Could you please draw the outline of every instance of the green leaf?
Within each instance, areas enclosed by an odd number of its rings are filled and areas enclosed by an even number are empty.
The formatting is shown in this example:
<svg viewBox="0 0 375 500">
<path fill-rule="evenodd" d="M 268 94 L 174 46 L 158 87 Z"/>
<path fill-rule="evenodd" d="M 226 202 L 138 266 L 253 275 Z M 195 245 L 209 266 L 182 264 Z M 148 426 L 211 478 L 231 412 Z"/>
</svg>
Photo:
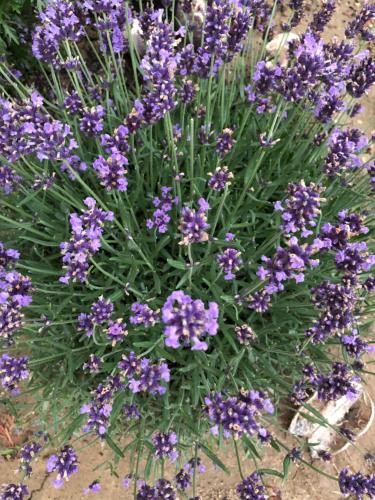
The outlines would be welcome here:
<svg viewBox="0 0 375 500">
<path fill-rule="evenodd" d="M 176 269 L 185 270 L 186 270 L 186 265 L 184 262 L 168 258 L 167 261 L 170 266 Z"/>
<path fill-rule="evenodd" d="M 109 447 L 113 450 L 117 457 L 124 458 L 124 455 L 120 448 L 117 445 L 112 439 L 109 435 L 105 435 L 105 440 Z"/>
<path fill-rule="evenodd" d="M 199 446 L 200 448 L 203 452 L 211 461 L 225 472 L 228 474 L 230 474 L 229 470 L 227 468 L 224 464 L 215 453 L 206 446 L 200 442 Z"/>
</svg>

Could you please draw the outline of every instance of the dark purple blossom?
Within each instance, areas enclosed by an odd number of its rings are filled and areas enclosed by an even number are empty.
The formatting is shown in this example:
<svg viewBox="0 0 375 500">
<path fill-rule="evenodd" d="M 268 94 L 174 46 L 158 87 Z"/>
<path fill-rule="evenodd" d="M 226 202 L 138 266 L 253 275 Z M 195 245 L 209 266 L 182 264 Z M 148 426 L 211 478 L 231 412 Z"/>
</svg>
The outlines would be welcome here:
<svg viewBox="0 0 375 500">
<path fill-rule="evenodd" d="M 108 329 L 107 327 L 106 334 L 108 339 L 111 343 L 113 348 L 118 342 L 122 342 L 127 334 L 128 336 L 128 332 L 126 329 L 126 323 L 123 322 L 123 319 L 120 318 L 115 321 L 110 320 L 108 324 Z"/>
<path fill-rule="evenodd" d="M 333 131 L 328 141 L 329 147 L 329 152 L 325 160 L 323 170 L 329 177 L 333 177 L 343 170 L 362 167 L 362 162 L 356 153 L 360 152 L 368 144 L 368 140 L 366 136 L 362 135 L 361 131 L 357 129 L 349 129 L 345 131 L 336 128 Z"/>
<path fill-rule="evenodd" d="M 9 266 L 14 266 L 18 260 L 20 256 L 20 254 L 17 250 L 13 249 L 7 249 L 1 241 L 0 242 L 0 270 Z"/>
<path fill-rule="evenodd" d="M 73 91 L 68 94 L 64 100 L 64 108 L 70 115 L 74 116 L 79 114 L 82 113 L 83 109 L 83 105 L 81 99 L 79 95 L 76 91 Z"/>
<path fill-rule="evenodd" d="M 368 57 L 361 60 L 357 65 L 353 65 L 351 69 L 347 83 L 346 88 L 348 92 L 352 97 L 359 98 L 363 96 L 370 88 L 374 84 L 375 80 L 375 59 Z"/>
<path fill-rule="evenodd" d="M 92 400 L 88 403 L 83 405 L 80 410 L 80 414 L 87 414 L 88 418 L 83 430 L 84 432 L 95 431 L 100 438 L 106 434 L 109 424 L 109 420 L 112 410 L 113 397 L 118 390 L 123 389 L 123 387 L 118 376 L 109 376 L 107 379 L 105 384 L 101 383 L 92 391 Z"/>
<path fill-rule="evenodd" d="M 0 500 L 25 500 L 29 495 L 29 491 L 26 485 L 22 483 L 18 484 L 8 483 L 10 484 L 4 484 L 0 491 Z"/>
<path fill-rule="evenodd" d="M 16 395 L 20 393 L 19 387 L 19 383 L 23 380 L 29 379 L 30 375 L 28 367 L 28 358 L 24 356 L 18 357 L 13 357 L 8 354 L 3 354 L 0 358 L 0 382 L 4 389 L 12 395 Z"/>
<path fill-rule="evenodd" d="M 217 256 L 217 261 L 220 267 L 224 273 L 224 280 L 231 280 L 235 279 L 235 273 L 239 270 L 243 263 L 241 256 L 241 252 L 234 248 L 227 248 L 221 253 Z"/>
<path fill-rule="evenodd" d="M 233 138 L 233 130 L 229 128 L 225 128 L 218 136 L 216 140 L 216 151 L 222 160 L 229 152 L 230 152 L 233 147 L 234 143 L 236 142 Z"/>
<path fill-rule="evenodd" d="M 159 500 L 163 499 L 170 500 L 176 500 L 177 496 L 175 491 L 173 487 L 169 481 L 165 479 L 160 479 L 156 482 L 154 487 L 150 486 L 143 482 L 140 486 L 137 492 L 136 500 Z"/>
<path fill-rule="evenodd" d="M 344 335 L 339 338 L 345 350 L 349 356 L 357 359 L 361 357 L 364 353 L 369 352 L 373 352 L 375 348 L 375 345 L 369 345 L 366 341 L 361 338 L 356 330 L 353 330 L 350 335 Z"/>
<path fill-rule="evenodd" d="M 185 470 L 181 469 L 176 475 L 175 477 L 175 481 L 177 489 L 184 491 L 191 486 L 192 482 L 191 474 Z"/>
<path fill-rule="evenodd" d="M 167 232 L 169 221 L 170 223 L 171 217 L 170 213 L 174 205 L 175 207 L 179 202 L 179 197 L 173 197 L 171 193 L 172 189 L 171 187 L 163 186 L 161 189 L 161 197 L 153 197 L 153 204 L 155 208 L 152 218 L 147 220 L 146 225 L 148 229 L 155 228 L 159 234 L 163 234 Z"/>
<path fill-rule="evenodd" d="M 103 106 L 99 105 L 89 109 L 85 108 L 82 114 L 82 117 L 80 121 L 80 130 L 90 136 L 98 136 L 103 129 L 103 120 L 105 113 Z"/>
<path fill-rule="evenodd" d="M 6 196 L 17 191 L 20 183 L 22 181 L 22 177 L 17 174 L 10 166 L 4 165 L 0 165 L 0 187 L 3 191 Z"/>
<path fill-rule="evenodd" d="M 154 326 L 159 320 L 159 311 L 154 311 L 146 304 L 142 304 L 138 302 L 132 304 L 131 308 L 132 314 L 129 319 L 130 323 L 137 325 L 142 325 L 147 328 Z"/>
<path fill-rule="evenodd" d="M 176 446 L 178 440 L 177 436 L 175 432 L 169 432 L 165 433 L 158 433 L 153 436 L 152 439 L 155 451 L 154 454 L 156 458 L 163 458 L 168 457 L 172 462 L 176 461 L 179 455 Z"/>
<path fill-rule="evenodd" d="M 178 97 L 180 98 L 181 102 L 187 104 L 193 101 L 196 95 L 199 90 L 199 86 L 192 81 L 193 80 L 184 79 L 178 92 Z"/>
<path fill-rule="evenodd" d="M 256 292 L 249 297 L 249 303 L 248 307 L 260 313 L 262 313 L 268 310 L 271 302 L 271 296 L 266 290 L 262 290 Z"/>
<path fill-rule="evenodd" d="M 192 344 L 192 350 L 206 350 L 208 345 L 203 339 L 207 334 L 213 336 L 217 334 L 218 326 L 218 318 L 219 312 L 218 305 L 214 302 L 210 302 L 207 310 L 202 300 L 195 300 L 181 291 L 174 291 L 167 299 L 162 309 L 162 320 L 165 325 L 164 333 L 166 346 L 174 348 L 179 348 L 182 344 L 185 348 Z"/>
<path fill-rule="evenodd" d="M 301 21 L 304 15 L 304 0 L 289 0 L 289 5 L 293 12 L 292 18 L 290 23 L 291 27 L 296 27 Z"/>
<path fill-rule="evenodd" d="M 87 495 L 91 493 L 97 493 L 101 491 L 101 486 L 99 481 L 98 480 L 94 480 L 87 488 L 84 489 L 84 495 Z"/>
<path fill-rule="evenodd" d="M 331 453 L 325 450 L 319 450 L 318 453 L 319 458 L 320 458 L 324 461 L 328 462 L 331 461 L 332 457 Z"/>
<path fill-rule="evenodd" d="M 311 29 L 316 32 L 323 32 L 326 26 L 331 19 L 335 11 L 336 7 L 336 0 L 323 0 L 323 4 L 319 11 L 314 14 L 313 20 L 310 26 Z"/>
<path fill-rule="evenodd" d="M 60 278 L 61 282 L 66 284 L 70 281 L 76 281 L 85 282 L 87 278 L 87 274 L 89 267 L 89 260 L 101 247 L 100 237 L 102 236 L 103 229 L 105 221 L 113 221 L 113 212 L 106 212 L 101 209 L 96 207 L 96 201 L 89 197 L 84 200 L 87 210 L 83 211 L 80 217 L 77 213 L 71 214 L 70 219 L 72 230 L 72 234 L 69 242 L 63 242 L 60 246 L 63 257 L 63 262 L 66 267 L 66 272 L 65 276 Z"/>
<path fill-rule="evenodd" d="M 264 392 L 253 390 L 246 390 L 242 389 L 236 396 L 230 396 L 225 399 L 221 393 L 217 393 L 205 398 L 205 410 L 212 424 L 211 431 L 214 435 L 218 435 L 220 425 L 223 429 L 225 439 L 232 436 L 236 439 L 241 437 L 244 434 L 251 437 L 257 435 L 262 442 L 268 441 L 270 437 L 269 432 L 262 426 L 258 420 L 263 412 L 268 413 L 273 413 L 274 409 L 272 404 Z"/>
<path fill-rule="evenodd" d="M 115 129 L 112 135 L 106 134 L 101 135 L 101 145 L 105 147 L 105 151 L 109 154 L 120 154 L 125 156 L 130 150 L 130 146 L 128 142 L 129 136 L 129 130 L 126 126 L 122 125 Z"/>
<path fill-rule="evenodd" d="M 234 176 L 227 166 L 220 166 L 216 168 L 215 173 L 209 173 L 210 178 L 208 182 L 208 187 L 215 191 L 220 191 L 224 190 L 226 186 L 231 184 L 231 180 L 232 180 Z"/>
<path fill-rule="evenodd" d="M 42 445 L 34 441 L 33 441 L 24 445 L 21 449 L 19 453 L 20 463 L 20 472 L 24 473 L 26 477 L 30 477 L 32 472 L 31 462 L 35 459 L 35 456 L 42 450 Z"/>
<path fill-rule="evenodd" d="M 253 330 L 250 326 L 246 324 L 241 324 L 243 325 L 238 325 L 234 328 L 237 339 L 241 345 L 249 345 L 255 342 L 256 338 L 257 338 L 256 335 Z"/>
<path fill-rule="evenodd" d="M 299 183 L 292 183 L 287 186 L 288 196 L 284 202 L 285 208 L 281 202 L 275 202 L 275 210 L 282 212 L 283 223 L 281 227 L 283 231 L 288 234 L 300 231 L 302 236 L 306 237 L 314 233 L 309 229 L 316 226 L 316 220 L 321 212 L 320 208 L 321 202 L 325 200 L 320 196 L 324 188 L 311 183 L 307 186 L 303 180 Z"/>
<path fill-rule="evenodd" d="M 126 419 L 133 420 L 138 420 L 141 418 L 141 414 L 138 408 L 135 404 L 125 404 L 122 409 L 123 415 L 124 415 Z"/>
<path fill-rule="evenodd" d="M 53 483 L 56 488 L 59 488 L 63 485 L 64 481 L 68 480 L 73 474 L 78 472 L 78 462 L 76 453 L 73 447 L 69 445 L 65 445 L 60 451 L 59 455 L 51 455 L 48 460 L 46 468 L 47 472 L 56 472 L 57 476 Z"/>
<path fill-rule="evenodd" d="M 255 71 L 252 79 L 253 83 L 245 88 L 248 100 L 248 101 L 256 104 L 256 111 L 260 114 L 267 112 L 272 112 L 275 108 L 272 96 L 278 86 L 283 73 L 281 67 L 278 65 L 273 66 L 265 62 L 267 61 L 258 61 L 256 65 Z"/>
<path fill-rule="evenodd" d="M 207 222 L 207 213 L 210 208 L 209 204 L 202 198 L 198 199 L 199 210 L 192 209 L 186 206 L 182 208 L 179 229 L 184 237 L 179 244 L 184 245 L 188 245 L 192 243 L 206 242 L 209 237 L 206 231 L 210 226 Z"/>
<path fill-rule="evenodd" d="M 89 372 L 94 374 L 99 372 L 101 366 L 103 362 L 102 358 L 94 354 L 90 354 L 89 360 L 82 365 L 83 370 L 89 370 Z"/>
<path fill-rule="evenodd" d="M 238 495 L 241 500 L 265 500 L 269 497 L 266 493 L 266 489 L 263 482 L 260 473 L 254 472 L 244 479 L 241 483 L 237 485 L 236 490 Z"/>
<path fill-rule="evenodd" d="M 370 255 L 368 252 L 368 248 L 366 242 L 360 242 L 356 243 L 348 243 L 345 248 L 336 252 L 335 260 L 337 268 L 342 271 L 349 274 L 358 274 L 369 271 L 375 264 L 375 255 Z"/>
<path fill-rule="evenodd" d="M 113 190 L 117 190 L 121 192 L 126 191 L 128 183 L 125 176 L 127 172 L 126 167 L 128 161 L 126 157 L 119 153 L 113 153 L 106 159 L 100 155 L 93 163 L 93 167 L 102 184 L 108 191 Z"/>
<path fill-rule="evenodd" d="M 162 382 L 169 382 L 170 378 L 170 372 L 167 364 L 163 362 L 156 363 L 152 363 L 149 358 L 138 358 L 133 351 L 127 355 L 123 354 L 122 359 L 118 364 L 118 368 L 121 370 L 121 374 L 129 380 L 129 388 L 133 393 L 144 392 L 150 393 L 152 395 L 160 394 L 161 395 L 165 394 L 166 389 Z"/>
<path fill-rule="evenodd" d="M 353 495 L 358 500 L 362 500 L 367 494 L 371 499 L 375 497 L 375 474 L 365 475 L 360 472 L 350 474 L 348 468 L 343 468 L 340 472 L 338 481 L 341 493 L 346 497 Z"/>
<path fill-rule="evenodd" d="M 370 28 L 371 28 L 371 21 L 375 19 L 375 4 L 369 3 L 365 3 L 361 10 L 358 14 L 348 25 L 345 31 L 346 38 L 353 38 L 359 36 L 366 41 L 370 41 L 374 39 L 374 35 Z"/>
</svg>

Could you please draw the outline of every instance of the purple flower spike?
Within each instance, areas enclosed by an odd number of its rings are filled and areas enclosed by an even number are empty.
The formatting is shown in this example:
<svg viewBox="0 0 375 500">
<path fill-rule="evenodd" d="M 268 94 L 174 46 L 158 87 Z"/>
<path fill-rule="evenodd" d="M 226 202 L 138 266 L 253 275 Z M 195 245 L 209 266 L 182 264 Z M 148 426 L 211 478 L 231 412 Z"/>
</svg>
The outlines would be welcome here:
<svg viewBox="0 0 375 500">
<path fill-rule="evenodd" d="M 158 433 L 153 436 L 152 440 L 155 450 L 155 457 L 160 458 L 168 457 L 173 462 L 175 462 L 179 455 L 175 445 L 176 445 L 178 441 L 176 433 L 172 432 L 167 433 Z"/>
<path fill-rule="evenodd" d="M 66 481 L 74 474 L 78 472 L 78 462 L 77 458 L 76 453 L 73 447 L 66 445 L 60 451 L 59 455 L 51 455 L 48 460 L 46 468 L 47 472 L 57 472 L 57 477 L 53 484 L 56 488 L 60 488 L 63 484 L 65 480 Z"/>
<path fill-rule="evenodd" d="M 234 328 L 237 338 L 240 344 L 244 345 L 248 345 L 252 344 L 256 341 L 257 337 L 253 330 L 249 325 L 245 324 L 241 325 L 239 325 Z"/>
<path fill-rule="evenodd" d="M 89 486 L 83 490 L 85 496 L 91 493 L 97 493 L 101 491 L 101 486 L 98 480 L 94 480 Z"/>
<path fill-rule="evenodd" d="M 117 343 L 118 342 L 122 342 L 127 334 L 128 336 L 128 332 L 126 329 L 126 322 L 125 324 L 121 318 L 114 321 L 109 321 L 109 325 L 107 329 L 107 336 L 108 340 L 112 343 L 112 347 L 114 347 Z"/>
<path fill-rule="evenodd" d="M 192 344 L 192 350 L 206 350 L 209 346 L 201 339 L 207 334 L 211 336 L 216 335 L 218 328 L 218 318 L 219 312 L 218 305 L 214 302 L 209 302 L 209 308 L 205 310 L 204 303 L 200 300 L 195 300 L 181 291 L 174 291 L 167 299 L 162 309 L 162 319 L 165 325 L 165 344 L 169 347 L 178 348 L 182 345 L 186 347 Z"/>
<path fill-rule="evenodd" d="M 216 143 L 216 151 L 222 160 L 229 152 L 230 152 L 233 147 L 234 143 L 236 142 L 233 138 L 233 130 L 228 128 L 224 129 L 222 133 L 218 135 Z"/>
<path fill-rule="evenodd" d="M 82 118 L 80 122 L 80 130 L 90 136 L 98 136 L 103 129 L 103 117 L 105 116 L 105 112 L 103 106 L 99 105 L 90 109 L 86 109 L 84 110 Z"/>
<path fill-rule="evenodd" d="M 93 162 L 93 167 L 97 174 L 102 184 L 108 191 L 115 190 L 122 192 L 127 190 L 127 180 L 125 176 L 127 172 L 125 166 L 129 163 L 126 157 L 119 153 L 114 153 L 106 160 L 101 156 Z"/>
<path fill-rule="evenodd" d="M 217 256 L 217 261 L 220 267 L 224 271 L 224 280 L 231 280 L 235 279 L 235 273 L 239 270 L 243 263 L 241 257 L 241 253 L 239 250 L 232 248 L 227 248 L 225 251 Z"/>
<path fill-rule="evenodd" d="M 24 356 L 20 357 L 12 357 L 7 354 L 3 354 L 0 358 L 0 381 L 2 386 L 12 395 L 16 395 L 20 393 L 19 386 L 20 381 L 29 379 L 30 375 L 28 368 L 28 358 Z"/>
<path fill-rule="evenodd" d="M 153 199 L 153 203 L 156 208 L 153 213 L 152 218 L 147 220 L 146 225 L 148 229 L 155 228 L 159 234 L 164 234 L 168 229 L 168 225 L 171 219 L 170 213 L 173 207 L 179 203 L 178 197 L 173 197 L 171 193 L 172 188 L 165 186 L 161 187 L 161 197 L 156 197 Z"/>
<path fill-rule="evenodd" d="M 130 323 L 137 325 L 142 325 L 146 328 L 152 327 L 160 320 L 159 315 L 159 311 L 154 311 L 146 304 L 142 304 L 137 302 L 132 304 L 131 308 L 132 314 L 129 319 Z"/>
<path fill-rule="evenodd" d="M 226 165 L 222 167 L 217 167 L 214 173 L 209 173 L 210 178 L 208 182 L 208 186 L 215 191 L 220 191 L 224 190 L 226 186 L 231 184 L 231 180 L 234 176 L 232 172 L 231 173 Z"/>
<path fill-rule="evenodd" d="M 269 497 L 266 493 L 266 489 L 259 473 L 254 472 L 247 477 L 237 486 L 236 490 L 238 495 L 241 500 L 265 500 Z"/>
<path fill-rule="evenodd" d="M 170 372 L 166 363 L 160 362 L 157 364 L 152 364 L 150 358 L 137 358 L 134 352 L 130 352 L 128 355 L 122 354 L 122 361 L 118 362 L 118 367 L 121 371 L 121 375 L 129 380 L 129 388 L 133 393 L 144 392 L 150 393 L 152 396 L 157 394 L 162 395 L 167 391 L 162 382 L 169 382 L 170 378 Z"/>
<path fill-rule="evenodd" d="M 29 491 L 26 485 L 22 483 L 16 484 L 8 483 L 10 484 L 4 484 L 0 492 L 0 500 L 22 500 L 26 499 L 29 495 Z"/>
<path fill-rule="evenodd" d="M 206 231 L 210 226 L 207 222 L 207 212 L 210 208 L 207 202 L 202 198 L 198 199 L 199 209 L 195 210 L 185 206 L 181 211 L 181 216 L 179 229 L 184 237 L 180 243 L 182 245 L 188 245 L 192 243 L 206 242 L 210 238 Z"/>
<path fill-rule="evenodd" d="M 346 497 L 353 495 L 358 500 L 362 500 L 366 494 L 371 498 L 374 498 L 375 494 L 375 474 L 365 475 L 360 472 L 350 474 L 348 468 L 345 468 L 340 471 L 339 478 L 339 485 L 341 493 Z"/>
</svg>

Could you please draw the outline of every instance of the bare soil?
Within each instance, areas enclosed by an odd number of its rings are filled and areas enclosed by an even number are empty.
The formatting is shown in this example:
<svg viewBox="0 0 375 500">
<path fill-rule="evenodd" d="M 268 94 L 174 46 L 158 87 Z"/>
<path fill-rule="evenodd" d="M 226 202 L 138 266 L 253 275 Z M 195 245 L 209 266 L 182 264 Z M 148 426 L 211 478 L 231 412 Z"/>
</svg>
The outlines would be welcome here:
<svg viewBox="0 0 375 500">
<path fill-rule="evenodd" d="M 118 469 L 119 478 L 111 474 L 108 465 L 112 458 L 112 451 L 98 443 L 79 452 L 79 473 L 72 476 L 69 482 L 57 491 L 52 484 L 53 479 L 45 471 L 47 457 L 43 457 L 34 463 L 34 472 L 28 484 L 32 500 L 80 500 L 86 498 L 82 491 L 93 481 L 100 478 L 102 490 L 98 497 L 105 500 L 133 500 L 132 491 L 123 489 L 121 481 L 129 472 L 129 460 L 125 459 L 120 462 Z M 292 464 L 287 481 L 283 483 L 279 480 L 267 479 L 266 484 L 271 487 L 270 499 L 297 500 L 333 500 L 341 497 L 337 483 L 315 472 L 305 465 Z M 230 476 L 209 464 L 207 470 L 198 483 L 198 491 L 202 500 L 229 500 L 236 499 L 235 487 L 240 481 L 234 450 L 229 447 L 221 451 L 221 458 L 231 472 Z M 375 425 L 371 429 L 346 451 L 338 455 L 329 463 L 314 461 L 312 465 L 335 477 L 343 467 L 348 466 L 354 471 L 375 472 L 375 465 L 364 461 L 365 453 L 375 453 Z M 325 36 L 328 40 L 335 36 L 342 37 L 346 20 L 363 5 L 363 1 L 359 2 L 352 0 L 337 0 L 337 10 Z M 370 135 L 375 124 L 375 91 L 362 100 L 366 111 L 352 120 L 352 124 Z M 5 459 L 0 456 L 0 483 L 19 482 L 18 461 Z M 271 448 L 264 448 L 264 457 L 257 467 L 280 469 L 283 456 Z M 241 459 L 244 474 L 250 474 L 257 466 L 250 460 Z M 375 400 L 375 379 L 369 378 L 367 382 L 367 389 L 370 396 Z M 279 437 L 291 447 L 297 444 L 285 433 Z M 3 438 L 0 442 L 0 451 L 5 445 Z M 304 456 L 306 461 L 312 461 L 306 452 Z M 316 3 L 312 1 L 313 10 L 316 10 Z M 96 468 L 101 463 L 102 467 Z"/>
</svg>

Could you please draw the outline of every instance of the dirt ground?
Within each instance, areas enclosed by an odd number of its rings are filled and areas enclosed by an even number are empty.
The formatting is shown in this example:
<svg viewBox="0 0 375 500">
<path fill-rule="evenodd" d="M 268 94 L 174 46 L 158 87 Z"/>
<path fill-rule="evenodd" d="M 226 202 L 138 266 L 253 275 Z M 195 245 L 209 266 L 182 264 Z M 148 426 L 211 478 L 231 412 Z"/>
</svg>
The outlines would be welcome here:
<svg viewBox="0 0 375 500">
<path fill-rule="evenodd" d="M 100 479 L 102 490 L 98 497 L 105 500 L 131 500 L 133 496 L 130 490 L 125 490 L 120 482 L 129 472 L 129 462 L 125 458 L 120 464 L 118 469 L 119 479 L 104 468 L 94 471 L 93 467 L 112 459 L 112 452 L 105 447 L 98 444 L 79 452 L 79 473 L 72 476 L 62 489 L 57 490 L 52 486 L 53 477 L 49 477 L 45 472 L 46 461 L 47 457 L 43 457 L 33 464 L 34 473 L 28 484 L 32 500 L 79 500 L 87 497 L 82 492 L 93 480 Z M 274 495 L 270 499 L 295 500 L 319 500 L 323 497 L 327 500 L 334 500 L 341 497 L 337 483 L 315 472 L 306 466 L 292 464 L 287 482 L 267 480 L 266 484 L 273 487 Z M 221 453 L 222 459 L 232 474 L 228 475 L 210 465 L 198 484 L 198 492 L 202 500 L 229 500 L 238 498 L 235 493 L 235 486 L 240 480 L 233 449 L 224 449 Z M 364 461 L 365 452 L 375 453 L 375 424 L 368 433 L 346 451 L 335 457 L 331 464 L 316 460 L 313 464 L 329 474 L 336 476 L 339 470 L 346 466 L 356 471 L 375 472 L 375 466 Z M 342 36 L 345 19 L 364 3 L 351 0 L 337 0 L 337 11 L 327 30 L 326 37 Z M 353 124 L 369 134 L 375 126 L 375 92 L 364 98 L 365 112 L 353 119 Z M 18 461 L 7 460 L 0 457 L 0 483 L 18 482 L 20 477 L 17 473 Z M 260 467 L 280 470 L 283 456 L 270 448 L 266 448 Z M 243 473 L 247 475 L 255 469 L 251 460 L 242 460 Z M 375 400 L 375 379 L 370 378 L 367 382 L 367 389 L 371 397 Z M 293 446 L 289 437 L 285 433 L 283 440 Z M 307 454 L 303 458 L 310 460 Z"/>
</svg>

